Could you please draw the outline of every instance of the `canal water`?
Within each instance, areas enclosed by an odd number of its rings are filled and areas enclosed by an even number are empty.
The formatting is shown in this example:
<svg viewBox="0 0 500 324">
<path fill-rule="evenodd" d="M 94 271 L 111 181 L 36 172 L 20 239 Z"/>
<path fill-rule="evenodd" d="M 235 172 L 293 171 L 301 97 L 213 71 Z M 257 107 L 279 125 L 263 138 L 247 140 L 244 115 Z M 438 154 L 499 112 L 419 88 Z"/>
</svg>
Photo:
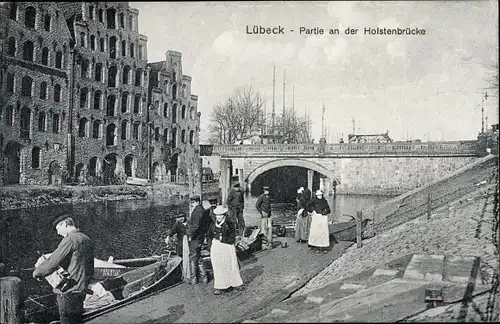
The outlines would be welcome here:
<svg viewBox="0 0 500 324">
<path fill-rule="evenodd" d="M 24 280 L 28 295 L 38 295 L 50 292 L 49 285 L 45 282 L 38 283 L 31 278 L 32 270 L 22 270 L 32 268 L 38 257 L 37 251 L 44 253 L 52 252 L 57 246 L 61 239 L 51 227 L 51 222 L 55 214 L 64 209 L 70 211 L 77 224 L 95 243 L 95 257 L 106 260 L 110 255 L 117 259 L 142 257 L 165 252 L 164 240 L 167 231 L 175 222 L 175 216 L 188 210 L 188 201 L 177 198 L 163 198 L 152 200 L 116 201 L 80 204 L 71 206 L 50 206 L 23 210 L 1 211 L 0 226 L 0 260 L 10 269 L 21 270 L 15 273 Z M 339 195 L 335 198 L 327 197 L 334 217 L 344 214 L 355 215 L 356 211 L 378 204 L 390 198 L 385 196 L 349 195 Z M 296 207 L 292 204 L 273 204 L 274 223 L 289 223 L 295 219 Z M 258 225 L 261 219 L 255 208 L 256 196 L 246 195 L 244 215 L 248 225 Z"/>
</svg>

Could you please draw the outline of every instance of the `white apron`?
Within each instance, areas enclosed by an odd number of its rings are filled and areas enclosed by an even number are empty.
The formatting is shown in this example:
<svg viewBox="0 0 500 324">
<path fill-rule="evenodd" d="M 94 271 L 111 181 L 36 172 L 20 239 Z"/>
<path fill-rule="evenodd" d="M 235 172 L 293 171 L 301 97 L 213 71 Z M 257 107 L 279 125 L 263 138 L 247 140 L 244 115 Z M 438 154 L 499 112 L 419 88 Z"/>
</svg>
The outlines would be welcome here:
<svg viewBox="0 0 500 324">
<path fill-rule="evenodd" d="M 310 227 L 308 244 L 312 246 L 319 247 L 329 247 L 329 235 L 328 216 L 319 214 L 313 211 L 311 218 L 311 222 Z"/>
<path fill-rule="evenodd" d="M 230 287 L 237 287 L 243 285 L 243 282 L 240 274 L 237 256 L 235 246 L 232 244 L 221 243 L 220 240 L 214 239 L 213 240 L 210 254 L 214 278 L 214 289 L 226 289 Z"/>
<path fill-rule="evenodd" d="M 187 237 L 187 235 L 183 235 L 183 249 L 182 254 L 183 264 L 182 269 L 183 267 L 183 275 L 184 279 L 190 279 L 191 275 L 190 274 L 190 266 L 189 249 L 189 245 Z"/>
</svg>

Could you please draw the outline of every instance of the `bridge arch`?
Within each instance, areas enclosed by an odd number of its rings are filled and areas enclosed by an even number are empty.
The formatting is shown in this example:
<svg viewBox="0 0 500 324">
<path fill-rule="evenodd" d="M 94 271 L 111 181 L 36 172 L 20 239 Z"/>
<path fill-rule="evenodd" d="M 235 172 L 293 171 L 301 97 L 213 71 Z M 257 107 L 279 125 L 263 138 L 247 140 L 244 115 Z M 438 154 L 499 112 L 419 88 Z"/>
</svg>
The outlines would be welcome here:
<svg viewBox="0 0 500 324">
<path fill-rule="evenodd" d="M 340 181 L 333 171 L 328 169 L 321 165 L 311 161 L 300 159 L 278 159 L 261 165 L 256 168 L 249 173 L 245 181 L 252 184 L 255 179 L 260 175 L 265 172 L 276 168 L 290 166 L 296 166 L 301 167 L 318 172 L 330 179 L 330 180 L 335 181 L 339 184 L 341 183 Z"/>
</svg>

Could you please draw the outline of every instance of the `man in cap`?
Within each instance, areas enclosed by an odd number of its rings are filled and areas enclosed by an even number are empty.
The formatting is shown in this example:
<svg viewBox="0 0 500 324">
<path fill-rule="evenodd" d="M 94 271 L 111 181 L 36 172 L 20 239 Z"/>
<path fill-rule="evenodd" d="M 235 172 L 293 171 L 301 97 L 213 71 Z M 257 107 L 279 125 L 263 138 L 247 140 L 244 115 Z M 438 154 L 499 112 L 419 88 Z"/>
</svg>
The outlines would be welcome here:
<svg viewBox="0 0 500 324">
<path fill-rule="evenodd" d="M 201 257 L 201 249 L 207 230 L 204 226 L 203 221 L 203 217 L 205 213 L 205 209 L 201 205 L 201 197 L 196 195 L 190 198 L 192 210 L 190 218 L 187 224 L 187 233 L 189 242 L 190 258 L 191 284 L 195 284 L 198 282 L 197 277 L 197 273 L 199 269 L 200 280 L 204 283 L 208 283 L 208 279 L 205 266 Z"/>
<path fill-rule="evenodd" d="M 261 216 L 261 229 L 262 233 L 266 236 L 268 243 L 268 248 L 272 248 L 272 229 L 271 208 L 271 204 L 269 194 L 269 189 L 268 185 L 263 187 L 263 192 L 258 198 L 255 207 L 259 212 Z"/>
<path fill-rule="evenodd" d="M 52 224 L 55 229 L 63 238 L 56 249 L 49 258 L 36 267 L 33 273 L 33 277 L 38 279 L 43 278 L 51 274 L 60 267 L 66 271 L 69 275 L 63 281 L 54 291 L 57 295 L 57 299 L 61 324 L 83 323 L 82 315 L 84 311 L 83 304 L 88 287 L 89 282 L 94 272 L 94 244 L 92 240 L 78 229 L 70 215 L 66 213 L 62 213 L 56 217 Z"/>
<path fill-rule="evenodd" d="M 216 219 L 216 217 L 213 211 L 214 211 L 218 204 L 218 200 L 217 198 L 213 198 L 208 200 L 210 204 L 210 207 L 205 211 L 204 220 L 203 218 L 204 227 L 206 231 L 207 232 L 210 226 Z M 211 247 L 212 239 L 209 235 L 206 236 L 207 242 L 207 247 L 210 252 Z"/>
<path fill-rule="evenodd" d="M 229 215 L 233 222 L 237 223 L 237 233 L 242 237 L 245 226 L 245 223 L 243 215 L 244 203 L 244 197 L 243 192 L 240 187 L 240 183 L 236 183 L 230 191 L 229 191 L 227 199 L 227 203 L 229 211 Z"/>
<path fill-rule="evenodd" d="M 188 221 L 186 213 L 180 213 L 178 217 L 176 217 L 176 222 L 172 228 L 169 231 L 165 239 L 165 243 L 168 245 L 172 236 L 177 235 L 176 254 L 183 258 L 183 278 L 185 283 L 190 283 L 191 279 L 190 266 L 190 257 L 189 244 L 186 236 L 187 230 L 187 221 Z"/>
</svg>

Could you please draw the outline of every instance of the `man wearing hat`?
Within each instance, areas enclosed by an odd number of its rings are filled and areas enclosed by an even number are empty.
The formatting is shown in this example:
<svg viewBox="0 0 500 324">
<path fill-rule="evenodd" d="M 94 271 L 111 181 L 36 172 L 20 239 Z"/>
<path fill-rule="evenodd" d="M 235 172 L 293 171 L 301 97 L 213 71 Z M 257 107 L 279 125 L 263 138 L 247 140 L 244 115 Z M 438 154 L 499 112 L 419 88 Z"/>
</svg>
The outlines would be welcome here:
<svg viewBox="0 0 500 324">
<path fill-rule="evenodd" d="M 272 229 L 271 208 L 271 204 L 269 194 L 269 189 L 268 185 L 263 187 L 263 192 L 258 198 L 255 207 L 259 212 L 261 216 L 261 231 L 266 235 L 268 248 L 272 248 Z"/>
<path fill-rule="evenodd" d="M 176 218 L 176 222 L 174 225 L 169 231 L 165 240 L 165 243 L 168 245 L 172 236 L 176 235 L 177 237 L 176 252 L 178 256 L 182 257 L 183 261 L 183 276 L 184 282 L 189 283 L 191 279 L 190 270 L 189 244 L 187 238 L 186 234 L 187 230 L 187 213 L 182 213 Z"/>
<path fill-rule="evenodd" d="M 245 228 L 245 223 L 243 215 L 244 203 L 244 197 L 243 192 L 240 187 L 240 183 L 236 183 L 230 191 L 229 191 L 227 199 L 227 203 L 229 210 L 229 215 L 232 219 L 237 225 L 237 234 L 242 236 Z"/>
<path fill-rule="evenodd" d="M 54 252 L 34 270 L 33 277 L 38 279 L 43 278 L 51 274 L 60 267 L 64 269 L 69 275 L 63 280 L 64 284 L 58 286 L 54 291 L 57 295 L 57 299 L 61 324 L 83 323 L 82 316 L 84 311 L 83 304 L 88 287 L 89 282 L 94 272 L 94 245 L 93 241 L 76 227 L 72 218 L 66 212 L 57 216 L 52 224 L 58 235 L 61 235 L 63 238 Z"/>
<path fill-rule="evenodd" d="M 204 283 L 208 283 L 208 279 L 205 266 L 201 257 L 201 249 L 207 230 L 204 226 L 203 221 L 203 217 L 205 213 L 205 209 L 201 205 L 201 197 L 196 195 L 191 197 L 190 200 L 192 210 L 190 218 L 187 223 L 187 234 L 189 242 L 190 260 L 191 284 L 195 284 L 198 282 L 197 277 L 197 273 L 199 269 L 200 280 Z"/>
<path fill-rule="evenodd" d="M 205 227 L 207 232 L 209 228 L 212 223 L 216 221 L 216 217 L 213 211 L 214 211 L 218 204 L 218 200 L 217 198 L 213 198 L 208 200 L 210 204 L 210 206 L 205 212 L 203 223 L 204 223 L 204 229 Z M 210 236 L 206 235 L 207 243 L 207 247 L 210 252 L 212 240 Z"/>
</svg>

